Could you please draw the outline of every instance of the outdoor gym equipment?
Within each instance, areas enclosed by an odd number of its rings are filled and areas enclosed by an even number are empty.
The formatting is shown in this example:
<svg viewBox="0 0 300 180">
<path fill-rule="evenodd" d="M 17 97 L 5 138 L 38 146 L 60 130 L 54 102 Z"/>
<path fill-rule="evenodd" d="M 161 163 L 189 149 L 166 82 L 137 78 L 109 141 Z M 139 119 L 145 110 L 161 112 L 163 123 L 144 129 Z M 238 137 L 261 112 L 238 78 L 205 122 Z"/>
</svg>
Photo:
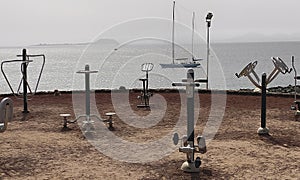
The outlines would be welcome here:
<svg viewBox="0 0 300 180">
<path fill-rule="evenodd" d="M 69 128 L 67 126 L 68 123 L 76 123 L 72 121 L 68 121 L 67 118 L 71 116 L 70 114 L 60 114 L 61 117 L 63 117 L 63 129 L 61 130 L 68 130 Z"/>
<path fill-rule="evenodd" d="M 258 88 L 261 89 L 261 126 L 258 130 L 257 133 L 260 135 L 265 135 L 269 134 L 269 130 L 266 126 L 266 91 L 267 85 L 277 77 L 279 73 L 280 73 L 284 74 L 289 73 L 293 70 L 288 68 L 281 58 L 277 57 L 271 57 L 272 61 L 274 65 L 274 69 L 273 70 L 267 78 L 266 72 L 262 74 L 262 78 L 261 85 L 259 85 L 259 81 L 260 81 L 259 77 L 255 71 L 254 70 L 257 64 L 257 61 L 252 62 L 247 65 L 239 74 L 234 74 L 239 78 L 243 76 L 247 76 L 250 81 Z M 253 75 L 255 79 L 254 81 L 253 77 L 250 75 Z"/>
<path fill-rule="evenodd" d="M 202 154 L 206 153 L 206 147 L 205 138 L 201 136 L 197 135 L 197 141 L 198 145 L 195 145 L 194 140 L 194 95 L 195 87 L 199 87 L 200 86 L 199 82 L 207 82 L 204 80 L 198 80 L 194 81 L 194 73 L 193 69 L 189 69 L 187 72 L 187 79 L 182 80 L 182 82 L 178 82 L 172 83 L 172 86 L 186 86 L 187 106 L 187 135 L 183 136 L 182 141 L 183 142 L 180 148 L 179 147 L 179 152 L 181 152 L 186 153 L 187 157 L 187 160 L 182 164 L 181 169 L 186 172 L 199 172 L 200 170 L 201 161 L 200 157 L 194 158 L 196 152 L 197 153 L 202 153 Z M 173 139 L 175 145 L 177 145 L 179 140 L 179 137 L 177 133 L 175 133 Z"/>
<path fill-rule="evenodd" d="M 37 55 L 29 55 L 26 53 L 26 49 L 23 49 L 22 51 L 22 55 L 17 55 L 17 57 L 22 57 L 22 59 L 8 60 L 3 61 L 1 64 L 1 70 L 4 77 L 12 93 L 15 97 L 18 97 L 19 95 L 23 95 L 23 113 L 29 113 L 28 108 L 28 91 L 29 89 L 29 94 L 35 94 L 38 88 L 38 87 L 41 77 L 44 68 L 45 62 L 45 55 L 41 54 Z M 21 62 L 21 69 L 22 77 L 18 86 L 18 88 L 16 92 L 14 91 L 12 86 L 8 78 L 7 77 L 3 68 L 4 66 L 4 64 L 13 63 L 19 63 L 17 62 Z M 30 62 L 32 62 L 34 61 L 29 59 L 32 58 L 36 58 L 38 57 L 42 57 L 42 63 L 41 70 L 40 70 L 36 85 L 33 91 L 32 91 L 27 80 L 27 69 Z M 21 85 L 23 85 L 23 93 L 20 92 L 21 88 Z"/>
<path fill-rule="evenodd" d="M 113 128 L 113 123 L 112 116 L 116 114 L 117 113 L 111 112 L 109 112 L 104 115 L 108 116 L 108 119 L 102 121 L 105 122 L 108 124 L 108 128 L 111 130 L 113 130 L 114 126 Z"/>
<path fill-rule="evenodd" d="M 300 76 L 297 75 L 297 71 L 295 67 L 294 56 L 292 56 L 292 67 L 294 71 L 294 105 L 291 106 L 291 110 L 296 110 L 295 115 L 295 116 L 299 116 L 300 114 L 300 101 L 298 100 L 297 99 L 297 81 L 300 80 Z"/>
<path fill-rule="evenodd" d="M 12 120 L 13 116 L 13 101 L 9 98 L 4 98 L 0 103 L 0 133 L 4 132 L 7 128 L 8 122 Z"/>
<path fill-rule="evenodd" d="M 153 69 L 154 65 L 151 63 L 145 63 L 141 65 L 141 71 L 146 73 L 146 74 L 145 78 L 142 78 L 138 80 L 142 81 L 143 85 L 143 90 L 141 94 L 142 95 L 137 97 L 141 99 L 141 104 L 136 106 L 139 108 L 149 108 L 149 100 L 152 95 L 153 94 L 149 92 L 148 85 L 148 72 L 149 72 Z"/>
<path fill-rule="evenodd" d="M 85 121 L 83 121 L 83 128 L 85 133 L 92 133 L 93 125 L 94 121 L 91 120 L 91 118 L 95 118 L 101 121 L 106 122 L 109 124 L 109 129 L 113 128 L 112 126 L 113 122 L 112 121 L 112 116 L 116 113 L 106 113 L 107 116 L 109 116 L 109 119 L 105 120 L 103 120 L 99 117 L 90 113 L 90 74 L 99 72 L 97 71 L 91 71 L 89 67 L 89 65 L 85 65 L 85 69 L 83 70 L 77 71 L 78 74 L 84 74 L 85 76 L 85 92 L 86 102 L 85 100 L 86 105 L 85 108 L 86 112 L 84 115 L 80 115 L 74 120 L 72 120 L 68 121 L 67 118 L 71 115 L 69 114 L 60 114 L 61 117 L 63 117 L 64 124 L 63 125 L 63 129 L 68 128 L 67 125 L 69 123 L 75 123 L 79 120 L 77 119 L 84 118 L 85 116 Z"/>
</svg>

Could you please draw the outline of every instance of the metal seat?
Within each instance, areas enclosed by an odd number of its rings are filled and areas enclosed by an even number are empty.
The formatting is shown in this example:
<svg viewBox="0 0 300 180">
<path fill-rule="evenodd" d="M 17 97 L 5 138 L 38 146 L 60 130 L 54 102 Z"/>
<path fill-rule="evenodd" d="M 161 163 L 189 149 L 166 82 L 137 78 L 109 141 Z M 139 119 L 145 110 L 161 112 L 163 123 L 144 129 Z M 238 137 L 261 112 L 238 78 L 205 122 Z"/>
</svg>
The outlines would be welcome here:
<svg viewBox="0 0 300 180">
<path fill-rule="evenodd" d="M 70 122 L 66 119 L 72 115 L 68 114 L 60 114 L 60 117 L 63 117 L 63 130 L 64 130 L 68 129 L 67 124 L 70 123 Z"/>
<path fill-rule="evenodd" d="M 103 120 L 103 122 L 105 122 L 109 125 L 109 129 L 113 129 L 113 123 L 114 125 L 112 118 L 112 116 L 116 114 L 117 113 L 111 112 L 109 112 L 104 115 L 108 116 L 108 119 L 107 120 Z"/>
</svg>

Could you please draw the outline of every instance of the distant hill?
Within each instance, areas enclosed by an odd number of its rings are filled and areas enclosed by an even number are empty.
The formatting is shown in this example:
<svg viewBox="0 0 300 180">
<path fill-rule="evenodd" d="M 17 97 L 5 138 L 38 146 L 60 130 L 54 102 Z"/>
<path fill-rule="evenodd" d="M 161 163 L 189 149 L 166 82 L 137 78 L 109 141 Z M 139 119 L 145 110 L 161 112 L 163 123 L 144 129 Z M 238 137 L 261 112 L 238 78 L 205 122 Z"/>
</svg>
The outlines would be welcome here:
<svg viewBox="0 0 300 180">
<path fill-rule="evenodd" d="M 69 45 L 87 45 L 95 43 L 97 44 L 110 45 L 118 45 L 119 43 L 119 42 L 113 39 L 100 39 L 95 42 L 90 42 L 74 43 L 43 43 L 32 45 L 33 46 L 58 46 L 62 45 L 60 46 Z"/>
<path fill-rule="evenodd" d="M 269 34 L 269 35 L 257 33 L 248 33 L 243 35 L 229 38 L 224 38 L 216 40 L 216 42 L 275 42 L 292 41 L 300 41 L 300 34 Z"/>
</svg>

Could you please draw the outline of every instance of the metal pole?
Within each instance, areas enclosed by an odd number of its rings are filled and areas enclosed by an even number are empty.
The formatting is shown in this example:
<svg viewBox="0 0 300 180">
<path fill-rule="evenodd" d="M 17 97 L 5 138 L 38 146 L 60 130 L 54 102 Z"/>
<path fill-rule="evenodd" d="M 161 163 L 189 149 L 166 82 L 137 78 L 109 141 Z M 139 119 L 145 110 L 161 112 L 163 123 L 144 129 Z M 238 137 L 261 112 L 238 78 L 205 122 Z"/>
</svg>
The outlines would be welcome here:
<svg viewBox="0 0 300 180">
<path fill-rule="evenodd" d="M 261 88 L 262 93 L 261 102 L 262 100 L 261 105 L 261 128 L 265 129 L 266 127 L 266 73 L 263 73 L 262 77 L 262 81 L 261 85 L 262 89 Z"/>
<path fill-rule="evenodd" d="M 175 30 L 175 1 L 173 1 L 173 7 L 172 22 L 172 62 L 174 65 L 175 61 L 174 62 L 175 58 L 175 49 L 174 41 L 175 37 L 174 39 L 175 34 L 174 36 Z"/>
<path fill-rule="evenodd" d="M 213 15 L 211 12 L 209 12 L 206 17 L 207 27 L 207 81 L 206 88 L 208 91 L 208 86 L 209 70 L 209 64 L 210 48 L 210 30 L 211 22 Z"/>
<path fill-rule="evenodd" d="M 146 71 L 146 92 L 148 92 L 148 71 Z"/>
<path fill-rule="evenodd" d="M 187 82 L 188 82 L 192 83 L 186 86 L 189 87 L 186 89 L 187 93 L 187 126 L 188 144 L 192 147 L 194 147 L 194 83 L 194 73 L 193 69 L 189 69 L 187 73 Z M 193 162 L 194 158 L 194 157 L 192 157 L 191 159 Z"/>
<path fill-rule="evenodd" d="M 147 98 L 146 89 L 146 85 L 147 81 L 146 83 L 147 80 L 144 80 L 143 83 L 143 92 L 144 104 L 146 108 L 147 104 Z"/>
<path fill-rule="evenodd" d="M 195 18 L 195 12 L 193 12 L 192 19 L 192 62 L 194 59 L 194 32 L 195 30 L 194 31 L 195 27 L 195 22 L 194 24 Z"/>
<path fill-rule="evenodd" d="M 89 120 L 90 116 L 90 73 L 85 73 L 85 84 L 86 88 L 85 86 L 86 90 L 86 112 L 87 120 Z M 89 69 L 89 65 L 86 65 L 85 67 L 85 71 L 87 72 L 91 71 Z"/>
<path fill-rule="evenodd" d="M 184 79 L 182 83 L 172 83 L 172 86 L 186 86 L 187 111 L 187 140 L 184 137 L 183 141 L 187 141 L 186 144 L 184 142 L 184 146 L 183 146 L 179 148 L 179 152 L 181 152 L 186 153 L 187 159 L 187 161 L 186 161 L 182 164 L 181 169 L 186 172 L 199 172 L 200 169 L 199 169 L 201 162 L 200 158 L 198 156 L 195 161 L 195 153 L 200 152 L 200 147 L 198 150 L 195 146 L 194 139 L 194 94 L 195 86 L 199 86 L 199 83 L 195 83 L 194 78 L 194 73 L 193 69 L 189 69 L 187 72 L 187 79 Z M 176 144 L 176 136 L 174 136 L 174 141 Z"/>
<path fill-rule="evenodd" d="M 296 69 L 294 65 L 294 56 L 292 56 L 292 65 L 294 72 L 295 76 L 294 74 L 294 101 L 296 101 L 297 97 L 297 93 L 296 89 L 297 83 L 297 73 Z"/>
<path fill-rule="evenodd" d="M 145 90 L 144 94 L 145 98 L 145 106 L 148 106 L 149 104 L 148 89 L 148 71 L 146 71 L 146 80 L 145 84 L 146 82 L 145 86 Z"/>
<path fill-rule="evenodd" d="M 206 88 L 208 91 L 208 85 L 209 71 L 209 63 L 210 49 L 210 34 L 209 30 L 210 26 L 210 22 L 207 22 L 207 73 L 206 80 L 207 78 Z"/>
<path fill-rule="evenodd" d="M 22 52 L 22 60 L 23 60 L 22 64 L 22 68 L 23 82 L 23 111 L 21 112 L 25 113 L 29 113 L 28 109 L 28 105 L 27 102 L 28 104 L 27 91 L 27 64 L 26 62 L 27 58 L 26 49 L 23 49 Z"/>
</svg>

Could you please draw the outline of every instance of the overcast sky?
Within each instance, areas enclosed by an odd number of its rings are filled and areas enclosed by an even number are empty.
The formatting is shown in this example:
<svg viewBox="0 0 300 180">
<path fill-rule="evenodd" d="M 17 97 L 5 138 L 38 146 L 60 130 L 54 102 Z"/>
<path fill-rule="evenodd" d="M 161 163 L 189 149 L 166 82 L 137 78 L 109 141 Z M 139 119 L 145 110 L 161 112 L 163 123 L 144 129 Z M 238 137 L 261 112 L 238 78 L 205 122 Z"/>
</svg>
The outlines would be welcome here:
<svg viewBox="0 0 300 180">
<path fill-rule="evenodd" d="M 172 0 L 0 0 L 0 46 L 15 46 L 36 44 L 43 43 L 67 43 L 88 42 L 92 40 L 100 33 L 115 25 L 131 19 L 149 17 L 172 18 Z M 300 5 L 300 0 L 177 0 L 178 6 L 178 11 L 195 11 L 198 17 L 203 18 L 203 23 L 199 29 L 200 33 L 205 33 L 205 15 L 210 11 L 214 13 L 212 28 L 212 41 L 250 40 L 248 41 L 265 40 L 300 40 L 300 13 L 299 9 Z"/>
</svg>

